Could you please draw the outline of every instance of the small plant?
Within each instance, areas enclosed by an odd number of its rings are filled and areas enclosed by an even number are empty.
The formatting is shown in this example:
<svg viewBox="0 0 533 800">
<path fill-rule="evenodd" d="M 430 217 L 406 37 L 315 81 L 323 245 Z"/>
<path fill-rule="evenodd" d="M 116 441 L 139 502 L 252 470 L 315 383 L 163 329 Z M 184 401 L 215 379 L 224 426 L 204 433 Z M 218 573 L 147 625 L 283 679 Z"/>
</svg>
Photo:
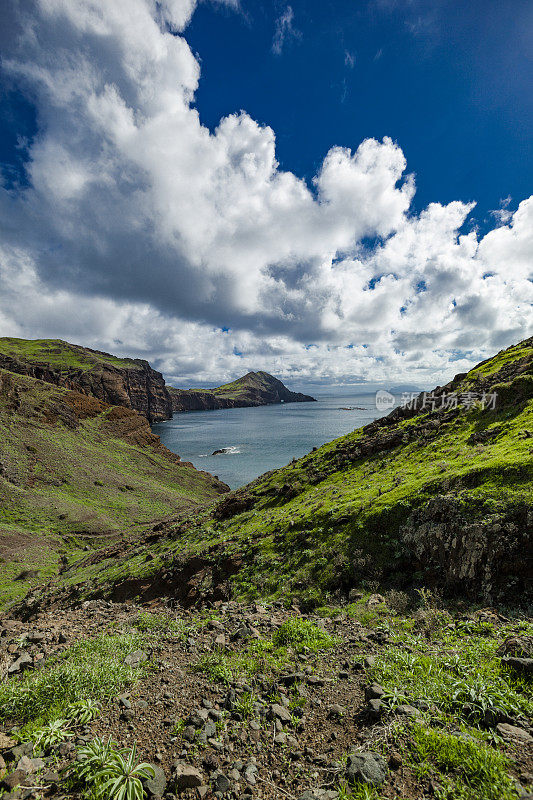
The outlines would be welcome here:
<svg viewBox="0 0 533 800">
<path fill-rule="evenodd" d="M 35 746 L 40 747 L 46 751 L 73 735 L 68 729 L 69 721 L 64 719 L 56 719 L 43 728 L 35 732 Z"/>
<path fill-rule="evenodd" d="M 0 685 L 0 720 L 15 716 L 23 723 L 42 718 L 44 723 L 54 718 L 63 718 L 69 705 L 91 698 L 109 698 L 116 695 L 146 669 L 145 664 L 138 668 L 128 666 L 125 662 L 126 655 L 142 647 L 143 641 L 139 635 L 123 635 L 111 636 L 103 634 L 93 639 L 81 640 L 44 665 L 42 669 L 23 675 L 20 680 L 10 680 Z"/>
<path fill-rule="evenodd" d="M 403 614 L 409 606 L 409 597 L 406 592 L 391 589 L 386 595 L 386 604 L 391 610 L 399 614 Z"/>
<path fill-rule="evenodd" d="M 154 768 L 147 763 L 138 763 L 137 758 L 136 744 L 130 751 L 117 749 L 117 743 L 111 740 L 105 742 L 100 739 L 96 739 L 88 745 L 78 750 L 78 760 L 71 772 L 71 777 L 87 786 L 92 792 L 92 796 L 101 800 L 143 800 L 145 794 L 141 780 L 154 776 Z"/>
<path fill-rule="evenodd" d="M 176 720 L 173 730 L 173 735 L 178 735 L 182 733 L 186 726 L 186 723 L 184 719 L 181 718 Z"/>
<path fill-rule="evenodd" d="M 183 622 L 175 620 L 167 614 L 157 614 L 146 612 L 140 612 L 133 621 L 133 625 L 139 632 L 154 633 L 163 633 L 181 636 L 186 636 L 186 627 Z"/>
<path fill-rule="evenodd" d="M 85 699 L 69 705 L 66 710 L 66 714 L 70 720 L 78 724 L 83 725 L 87 724 L 93 720 L 99 715 L 101 707 L 99 703 L 92 699 Z"/>
<path fill-rule="evenodd" d="M 385 692 L 385 694 L 380 698 L 385 707 L 389 710 L 393 710 L 399 705 L 404 704 L 408 704 L 409 701 L 407 696 L 400 690 L 395 687 L 389 691 Z"/>
<path fill-rule="evenodd" d="M 248 692 L 243 692 L 238 698 L 235 704 L 235 710 L 245 719 L 251 718 L 254 713 L 254 706 L 256 699 L 253 694 Z"/>
<path fill-rule="evenodd" d="M 418 595 L 420 599 L 421 605 L 424 609 L 428 609 L 437 608 L 440 598 L 435 592 L 428 588 L 424 587 L 416 590 Z"/>
<path fill-rule="evenodd" d="M 380 800 L 380 796 L 377 790 L 373 787 L 366 784 L 359 783 L 354 786 L 350 787 L 344 784 L 338 787 L 338 800 Z"/>
<path fill-rule="evenodd" d="M 515 800 L 516 790 L 511 779 L 507 774 L 509 763 L 505 756 L 494 751 L 491 747 L 476 739 L 470 740 L 416 724 L 410 727 L 407 744 L 415 773 L 421 776 L 426 776 L 431 765 L 439 774 L 443 788 L 438 796 L 445 800 Z"/>
<path fill-rule="evenodd" d="M 104 767 L 111 757 L 115 743 L 110 739 L 106 742 L 102 739 L 98 737 L 88 744 L 78 749 L 78 758 L 70 772 L 70 776 L 77 781 L 91 783 L 95 774 Z"/>
<path fill-rule="evenodd" d="M 456 682 L 452 685 L 450 694 L 453 706 L 459 709 L 463 709 L 471 718 L 482 718 L 487 712 L 492 710 L 515 714 L 519 713 L 519 709 L 507 692 L 505 685 L 499 686 L 496 682 L 489 686 L 481 679 L 472 679 L 468 682 L 462 680 Z"/>
<path fill-rule="evenodd" d="M 137 763 L 135 743 L 131 751 L 114 751 L 108 761 L 95 776 L 95 784 L 103 783 L 99 791 L 100 796 L 113 800 L 142 800 L 144 796 L 144 791 L 141 780 L 153 777 L 155 772 L 152 766 L 145 762 Z"/>
</svg>

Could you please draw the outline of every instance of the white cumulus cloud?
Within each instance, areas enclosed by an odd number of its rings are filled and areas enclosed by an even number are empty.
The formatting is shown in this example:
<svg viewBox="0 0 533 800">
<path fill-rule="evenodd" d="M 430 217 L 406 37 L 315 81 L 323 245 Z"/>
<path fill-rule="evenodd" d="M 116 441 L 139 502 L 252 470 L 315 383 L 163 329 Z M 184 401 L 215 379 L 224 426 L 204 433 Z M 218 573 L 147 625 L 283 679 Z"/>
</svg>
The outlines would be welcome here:
<svg viewBox="0 0 533 800">
<path fill-rule="evenodd" d="M 465 229 L 473 204 L 435 202 L 417 215 L 411 208 L 416 186 L 400 146 L 389 138 L 365 140 L 356 147 L 332 146 L 311 184 L 277 165 L 275 132 L 243 112 L 224 117 L 213 132 L 202 125 L 194 102 L 201 69 L 186 40 L 186 27 L 197 4 L 192 0 L 26 0 L 9 5 L 2 41 L 4 75 L 35 102 L 40 132 L 28 149 L 27 184 L 13 188 L 0 184 L 0 335 L 57 336 L 106 349 L 152 358 L 173 380 L 209 382 L 227 378 L 254 367 L 303 380 L 319 375 L 336 380 L 418 379 L 431 383 L 533 332 L 533 197 L 499 218 L 500 226 L 483 236 Z M 294 32 L 292 8 L 279 20 L 280 52 L 286 36 Z"/>
</svg>

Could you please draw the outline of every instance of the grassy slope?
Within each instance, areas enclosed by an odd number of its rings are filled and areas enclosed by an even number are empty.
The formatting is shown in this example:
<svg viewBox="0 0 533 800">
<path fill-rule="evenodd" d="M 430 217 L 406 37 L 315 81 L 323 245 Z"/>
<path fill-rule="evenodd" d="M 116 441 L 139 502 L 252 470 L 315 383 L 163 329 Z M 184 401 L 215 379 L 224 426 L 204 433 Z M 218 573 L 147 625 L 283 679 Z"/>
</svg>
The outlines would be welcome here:
<svg viewBox="0 0 533 800">
<path fill-rule="evenodd" d="M 59 340 L 42 339 L 38 340 L 29 340 L 4 337 L 0 337 L 0 353 L 32 363 L 47 364 L 56 369 L 78 368 L 84 370 L 89 370 L 99 363 L 107 364 L 115 367 L 131 369 L 139 369 L 140 365 L 132 359 L 121 359 L 113 356 Z"/>
<path fill-rule="evenodd" d="M 268 373 L 260 371 L 258 372 L 251 372 L 229 383 L 210 389 L 202 389 L 178 390 L 173 387 L 169 387 L 171 391 L 187 392 L 189 394 L 195 394 L 213 397 L 223 400 L 229 400 L 237 402 L 253 403 L 257 401 L 257 393 L 263 393 L 268 396 L 273 390 L 273 382 L 275 379 Z"/>
<path fill-rule="evenodd" d="M 48 364 L 52 367 L 59 369 L 64 368 L 73 368 L 85 370 L 93 369 L 95 365 L 99 363 L 127 369 L 140 369 L 140 365 L 130 358 L 120 358 L 66 342 L 59 339 L 16 339 L 5 337 L 0 337 L 0 353 L 37 364 Z"/>
<path fill-rule="evenodd" d="M 13 581 L 23 569 L 40 570 L 40 578 L 56 573 L 61 554 L 71 560 L 81 556 L 84 548 L 101 546 L 119 534 L 131 535 L 161 519 L 212 500 L 219 495 L 220 485 L 210 476 L 176 462 L 151 434 L 145 420 L 134 412 L 106 405 L 97 400 L 27 377 L 0 370 L 0 582 L 3 602 L 25 593 L 29 585 L 24 581 Z"/>
<path fill-rule="evenodd" d="M 407 561 L 399 530 L 416 510 L 424 507 L 437 497 L 451 497 L 455 508 L 462 509 L 468 521 L 496 519 L 520 508 L 531 509 L 533 473 L 533 441 L 525 432 L 533 432 L 533 343 L 531 339 L 487 361 L 453 384 L 449 391 L 488 390 L 495 384 L 501 400 L 495 411 L 461 407 L 455 415 L 421 412 L 407 419 L 395 418 L 360 429 L 325 446 L 282 469 L 269 473 L 227 498 L 235 504 L 234 513 L 197 515 L 153 548 L 154 560 L 146 563 L 143 549 L 133 552 L 126 563 L 93 565 L 82 577 L 98 583 L 157 573 L 170 558 L 186 549 L 191 552 L 205 552 L 213 545 L 242 558 L 244 566 L 233 580 L 237 593 L 246 596 L 285 596 L 293 594 L 313 603 L 327 602 L 331 592 L 386 579 L 408 582 L 413 579 L 413 564 Z M 367 455 L 358 454 L 357 446 L 370 440 L 379 441 L 391 436 L 402 437 L 399 445 Z M 480 443 L 479 438 L 493 434 L 493 438 Z M 237 513 L 241 499 L 246 510 Z"/>
<path fill-rule="evenodd" d="M 254 373 L 250 373 L 234 381 L 211 390 L 214 394 L 220 397 L 232 399 L 238 399 L 247 393 L 250 388 L 268 391 L 270 384 L 269 380 L 271 376 L 263 372 L 258 372 Z"/>
</svg>

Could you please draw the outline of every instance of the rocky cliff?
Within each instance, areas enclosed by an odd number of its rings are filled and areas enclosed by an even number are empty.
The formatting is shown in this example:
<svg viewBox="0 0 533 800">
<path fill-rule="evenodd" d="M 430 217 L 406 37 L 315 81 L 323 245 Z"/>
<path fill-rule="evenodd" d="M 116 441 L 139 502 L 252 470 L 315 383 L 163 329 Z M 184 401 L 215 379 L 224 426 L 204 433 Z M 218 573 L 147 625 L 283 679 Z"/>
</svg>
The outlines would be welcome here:
<svg viewBox="0 0 533 800">
<path fill-rule="evenodd" d="M 168 419 L 172 416 L 172 402 L 162 374 L 152 369 L 147 361 L 136 359 L 120 359 L 108 354 L 58 340 L 24 340 L 0 337 L 0 367 L 15 373 L 26 375 L 97 398 L 106 403 L 133 409 L 141 413 L 151 422 Z"/>
<path fill-rule="evenodd" d="M 210 390 L 184 390 L 169 386 L 168 391 L 170 395 L 172 404 L 172 409 L 174 413 L 182 413 L 192 411 L 201 411 L 240 407 L 247 404 L 240 403 L 236 400 L 218 397 Z"/>
<path fill-rule="evenodd" d="M 213 389 L 199 390 L 185 390 L 168 387 L 172 402 L 172 408 L 174 412 L 183 412 L 199 410 L 210 410 L 240 407 L 250 407 L 282 403 L 307 402 L 313 402 L 316 398 L 300 393 L 290 391 L 282 382 L 266 372 L 250 372 L 233 382 Z"/>
</svg>

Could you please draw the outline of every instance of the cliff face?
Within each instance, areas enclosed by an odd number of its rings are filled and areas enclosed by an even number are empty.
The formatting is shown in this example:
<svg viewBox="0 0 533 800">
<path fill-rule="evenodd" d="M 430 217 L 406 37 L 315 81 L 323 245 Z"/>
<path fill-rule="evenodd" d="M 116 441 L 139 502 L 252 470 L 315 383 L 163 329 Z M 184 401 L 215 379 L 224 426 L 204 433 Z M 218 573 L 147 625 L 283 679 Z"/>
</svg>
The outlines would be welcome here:
<svg viewBox="0 0 533 800">
<path fill-rule="evenodd" d="M 240 403 L 236 400 L 217 397 L 212 391 L 192 390 L 181 390 L 171 386 L 167 387 L 172 403 L 172 409 L 174 413 L 181 413 L 190 411 L 211 410 L 225 408 L 244 407 L 247 403 Z"/>
<path fill-rule="evenodd" d="M 15 373 L 29 376 L 97 398 L 106 403 L 133 409 L 141 413 L 151 422 L 168 419 L 172 416 L 172 402 L 162 375 L 151 368 L 147 361 L 136 359 L 119 359 L 105 353 L 55 340 L 40 340 L 33 342 L 11 339 L 0 339 L 0 367 Z"/>
<path fill-rule="evenodd" d="M 174 412 L 183 412 L 199 410 L 210 410 L 240 407 L 250 407 L 281 403 L 308 402 L 316 401 L 313 397 L 300 393 L 290 391 L 282 382 L 266 372 L 251 372 L 241 378 L 231 383 L 210 390 L 182 390 L 172 387 L 168 387 L 172 402 L 172 408 Z"/>
</svg>

